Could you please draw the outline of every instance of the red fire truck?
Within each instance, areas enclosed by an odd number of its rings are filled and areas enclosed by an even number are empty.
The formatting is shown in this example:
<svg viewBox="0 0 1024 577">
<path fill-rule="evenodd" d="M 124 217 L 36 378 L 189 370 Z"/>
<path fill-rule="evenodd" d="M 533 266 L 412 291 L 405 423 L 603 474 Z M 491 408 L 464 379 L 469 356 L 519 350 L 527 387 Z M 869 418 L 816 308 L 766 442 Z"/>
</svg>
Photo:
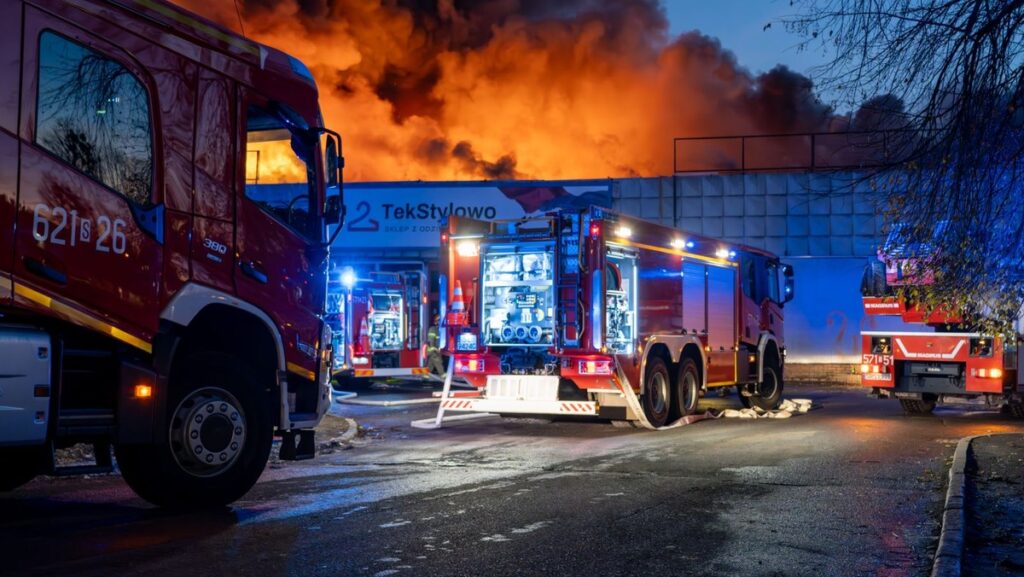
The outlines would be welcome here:
<svg viewBox="0 0 1024 577">
<path fill-rule="evenodd" d="M 329 406 L 330 332 L 321 319 L 326 293 L 327 225 L 340 221 L 340 138 L 323 126 L 314 79 L 303 63 L 281 52 L 247 40 L 161 0 L 19 0 L 0 3 L 0 248 L 0 489 L 11 489 L 39 473 L 81 472 L 55 468 L 54 449 L 84 442 L 95 446 L 96 466 L 84 470 L 110 469 L 112 447 L 124 479 L 142 497 L 158 505 L 223 505 L 243 495 L 262 473 L 275 435 L 283 436 L 282 458 L 312 457 L 314 429 Z M 298 184 L 280 189 L 263 186 L 284 179 Z"/>
<path fill-rule="evenodd" d="M 329 301 L 337 304 L 337 314 L 328 316 L 334 339 L 334 376 L 340 389 L 369 384 L 372 380 L 384 378 L 417 379 L 434 379 L 427 367 L 426 318 L 426 278 L 422 271 L 408 270 L 401 272 L 373 271 L 362 273 L 351 267 L 344 267 L 333 276 L 328 286 Z"/>
<path fill-rule="evenodd" d="M 712 388 L 737 386 L 744 404 L 770 409 L 777 406 L 782 396 L 785 354 L 782 307 L 793 296 L 792 269 L 767 252 L 652 224 L 598 207 L 508 222 L 484 222 L 451 217 L 442 229 L 443 310 L 448 310 L 457 283 L 463 290 L 469 322 L 447 328 L 444 346 L 453 355 L 454 373 L 478 388 L 478 396 L 443 400 L 445 411 L 477 411 L 510 414 L 594 416 L 617 420 L 637 420 L 649 427 L 663 427 L 670 419 L 694 413 L 700 395 Z"/>
<path fill-rule="evenodd" d="M 862 285 L 864 314 L 871 316 L 899 316 L 905 324 L 932 327 L 932 332 L 882 331 L 861 332 L 862 356 L 860 368 L 862 385 L 870 388 L 872 397 L 898 399 L 906 414 L 926 414 L 932 412 L 937 403 L 984 406 L 994 408 L 1005 407 L 1017 417 L 1024 417 L 1022 400 L 1024 367 L 1018 353 L 1020 334 L 989 335 L 974 331 L 961 313 L 947 310 L 929 310 L 898 294 L 895 288 L 932 283 L 933 279 L 918 251 L 909 251 L 895 240 L 899 238 L 898 229 L 889 238 L 877 260 L 869 263 Z"/>
</svg>

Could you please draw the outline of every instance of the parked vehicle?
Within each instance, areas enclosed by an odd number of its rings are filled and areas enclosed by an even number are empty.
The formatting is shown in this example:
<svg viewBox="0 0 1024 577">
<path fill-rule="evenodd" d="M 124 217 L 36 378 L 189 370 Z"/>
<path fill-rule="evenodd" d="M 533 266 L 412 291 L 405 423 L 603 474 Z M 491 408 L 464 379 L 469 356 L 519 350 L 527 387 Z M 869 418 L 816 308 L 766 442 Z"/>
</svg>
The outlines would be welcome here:
<svg viewBox="0 0 1024 577">
<path fill-rule="evenodd" d="M 1019 353 L 1021 337 L 1017 330 L 1001 335 L 986 334 L 973 329 L 971 317 L 985 312 L 929 308 L 909 298 L 912 287 L 932 284 L 935 278 L 927 263 L 934 246 L 909 246 L 900 240 L 900 228 L 896 226 L 876 258 L 868 263 L 862 284 L 864 314 L 871 316 L 897 316 L 908 325 L 921 327 L 921 331 L 862 331 L 861 383 L 877 398 L 897 398 L 906 414 L 929 414 L 939 404 L 968 405 L 1005 409 L 1024 419 L 1023 382 L 1024 368 Z"/>
<path fill-rule="evenodd" d="M 330 332 L 322 320 L 326 293 L 327 226 L 340 221 L 340 138 L 322 125 L 316 84 L 305 65 L 289 55 L 247 40 L 162 0 L 22 0 L 0 3 L 0 75 L 0 302 L 0 489 L 12 489 L 37 474 L 110 470 L 112 446 L 125 481 L 142 497 L 161 506 L 224 505 L 247 493 L 263 470 L 275 435 L 283 437 L 282 458 L 313 457 L 313 430 L 330 405 Z M 87 442 L 95 447 L 96 467 L 66 470 L 54 463 L 54 449 Z M 264 186 L 283 179 L 297 184 L 280 189 Z"/>
<path fill-rule="evenodd" d="M 333 332 L 335 356 L 333 373 L 339 388 L 366 386 L 374 379 L 389 378 L 412 379 L 434 379 L 427 365 L 427 344 L 424 339 L 429 329 L 426 317 L 426 278 L 422 271 L 386 272 L 378 271 L 360 272 L 350 267 L 344 267 L 333 276 L 328 286 L 329 301 L 336 304 L 337 312 L 327 316 Z"/>
<path fill-rule="evenodd" d="M 782 307 L 793 295 L 792 270 L 771 253 L 646 222 L 597 207 L 514 221 L 484 222 L 451 216 L 442 228 L 442 310 L 450 310 L 456 287 L 463 288 L 468 322 L 450 321 L 443 345 L 453 356 L 455 375 L 478 387 L 479 396 L 442 401 L 448 411 L 483 411 L 511 415 L 585 415 L 617 420 L 637 420 L 656 428 L 695 411 L 699 397 L 713 388 L 737 387 L 744 404 L 773 410 L 782 399 L 785 355 Z"/>
</svg>

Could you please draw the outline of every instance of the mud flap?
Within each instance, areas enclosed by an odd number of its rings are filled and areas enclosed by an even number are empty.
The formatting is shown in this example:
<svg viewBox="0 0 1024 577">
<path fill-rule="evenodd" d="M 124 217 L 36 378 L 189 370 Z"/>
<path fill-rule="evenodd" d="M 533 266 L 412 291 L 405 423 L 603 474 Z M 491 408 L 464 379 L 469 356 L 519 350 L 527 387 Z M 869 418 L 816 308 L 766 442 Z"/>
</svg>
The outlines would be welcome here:
<svg viewBox="0 0 1024 577">
<path fill-rule="evenodd" d="M 654 427 L 647 418 L 644 412 L 638 397 L 634 391 L 619 363 L 616 357 L 615 364 L 616 369 L 615 378 L 615 382 L 626 401 L 628 408 L 636 417 L 638 422 L 642 428 L 653 430 L 667 430 L 694 423 L 702 420 L 716 418 L 710 412 L 688 415 L 662 427 Z"/>
<path fill-rule="evenodd" d="M 291 461 L 306 460 L 311 459 L 315 457 L 315 430 L 290 430 L 281 433 L 282 441 L 280 448 L 279 455 L 281 460 Z"/>
</svg>

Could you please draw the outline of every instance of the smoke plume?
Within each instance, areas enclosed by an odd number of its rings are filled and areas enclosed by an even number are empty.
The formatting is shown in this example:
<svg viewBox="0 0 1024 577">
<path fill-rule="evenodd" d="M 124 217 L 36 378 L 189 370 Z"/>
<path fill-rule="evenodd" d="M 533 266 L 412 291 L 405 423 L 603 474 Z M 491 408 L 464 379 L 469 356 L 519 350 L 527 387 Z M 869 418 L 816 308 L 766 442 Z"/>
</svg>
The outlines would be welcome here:
<svg viewBox="0 0 1024 577">
<path fill-rule="evenodd" d="M 823 131 L 834 125 L 832 111 L 816 99 L 811 80 L 782 66 L 760 75 L 751 75 L 717 40 L 695 31 L 670 38 L 668 22 L 657 0 L 247 0 L 240 6 L 247 36 L 297 56 L 311 68 L 320 86 L 325 121 L 345 137 L 348 180 L 411 180 L 523 178 L 557 179 L 671 174 L 673 163 L 672 138 L 682 136 Z M 176 0 L 185 7 L 237 31 L 240 23 L 231 1 Z"/>
</svg>

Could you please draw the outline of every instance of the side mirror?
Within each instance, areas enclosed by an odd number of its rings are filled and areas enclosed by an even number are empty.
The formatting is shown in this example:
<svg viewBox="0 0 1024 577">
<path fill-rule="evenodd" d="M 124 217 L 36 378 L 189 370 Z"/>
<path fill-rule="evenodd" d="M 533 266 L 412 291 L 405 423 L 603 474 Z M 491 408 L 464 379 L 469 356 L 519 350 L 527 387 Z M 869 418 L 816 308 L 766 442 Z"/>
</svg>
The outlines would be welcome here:
<svg viewBox="0 0 1024 577">
<path fill-rule="evenodd" d="M 792 266 L 787 264 L 782 264 L 782 270 L 784 278 L 784 285 L 783 304 L 790 301 L 795 297 L 794 278 L 794 274 Z"/>
<path fill-rule="evenodd" d="M 332 195 L 327 197 L 326 202 L 324 219 L 326 225 L 338 225 L 339 227 L 343 224 L 345 213 L 345 208 L 340 195 Z"/>
<path fill-rule="evenodd" d="M 339 152 L 339 144 L 337 138 L 332 134 L 328 134 L 325 149 L 325 154 L 327 178 L 327 184 L 328 188 L 338 187 L 341 180 L 341 173 L 342 161 Z"/>
<path fill-rule="evenodd" d="M 346 210 L 344 203 L 343 177 L 344 159 L 341 153 L 341 137 L 337 133 L 325 129 L 324 134 L 326 138 L 324 145 L 324 160 L 326 172 L 328 193 L 325 199 L 324 210 L 324 223 L 328 226 L 335 226 L 334 230 L 325 244 L 331 246 L 343 228 Z M 330 190 L 337 188 L 337 194 L 330 194 Z"/>
</svg>

